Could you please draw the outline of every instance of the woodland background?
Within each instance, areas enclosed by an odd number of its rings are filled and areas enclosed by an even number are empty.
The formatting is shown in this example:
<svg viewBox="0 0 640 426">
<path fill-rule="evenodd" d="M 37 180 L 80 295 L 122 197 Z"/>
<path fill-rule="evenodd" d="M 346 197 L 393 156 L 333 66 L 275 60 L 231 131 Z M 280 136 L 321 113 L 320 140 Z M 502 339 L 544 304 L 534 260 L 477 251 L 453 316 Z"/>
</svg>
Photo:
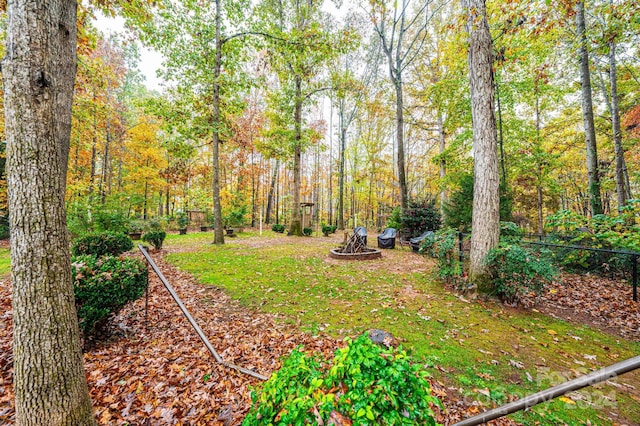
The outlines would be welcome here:
<svg viewBox="0 0 640 426">
<path fill-rule="evenodd" d="M 317 6 L 306 18 L 310 23 L 304 33 L 295 33 L 295 7 L 285 4 L 285 14 L 272 3 L 229 2 L 221 5 L 221 31 L 227 38 L 219 50 L 214 42 L 215 3 L 186 0 L 133 6 L 103 5 L 107 13 L 125 14 L 131 31 L 123 36 L 105 38 L 92 23 L 98 6 L 80 5 L 78 62 L 67 189 L 68 221 L 72 231 L 101 214 L 172 221 L 180 212 L 203 211 L 212 224 L 212 81 L 220 83 L 220 202 L 226 223 L 238 217 L 246 224 L 290 222 L 293 200 L 294 113 L 292 67 L 298 67 L 305 91 L 301 114 L 301 166 L 300 201 L 313 203 L 313 223 L 384 228 L 387 217 L 401 201 L 398 179 L 398 69 L 401 73 L 406 192 L 410 199 L 434 199 L 444 211 L 453 194 L 464 194 L 472 181 L 472 130 L 467 69 L 465 21 L 460 3 L 436 0 L 388 5 L 376 1 L 363 5 L 344 2 L 334 16 Z M 512 220 L 532 231 L 542 231 L 542 218 L 562 208 L 587 216 L 594 214 L 589 202 L 575 16 L 571 2 L 487 2 L 495 55 L 494 70 L 502 194 Z M 603 213 L 611 213 L 639 192 L 640 72 L 637 48 L 639 21 L 636 1 L 595 1 L 585 4 L 597 143 L 597 164 Z M 138 46 L 141 41 L 165 55 L 163 92 L 151 91 L 144 87 Z M 616 178 L 619 157 L 624 159 L 624 197 L 618 198 Z M 612 100 L 618 103 L 622 138 L 616 147 Z M 1 182 L 0 205 L 6 218 L 6 182 Z M 221 75 L 213 75 L 213 58 L 221 51 Z M 272 42 L 276 36 L 291 42 L 279 51 Z M 273 22 L 280 23 L 280 37 L 273 29 Z M 612 77 L 616 77 L 617 91 L 612 93 Z"/>
</svg>

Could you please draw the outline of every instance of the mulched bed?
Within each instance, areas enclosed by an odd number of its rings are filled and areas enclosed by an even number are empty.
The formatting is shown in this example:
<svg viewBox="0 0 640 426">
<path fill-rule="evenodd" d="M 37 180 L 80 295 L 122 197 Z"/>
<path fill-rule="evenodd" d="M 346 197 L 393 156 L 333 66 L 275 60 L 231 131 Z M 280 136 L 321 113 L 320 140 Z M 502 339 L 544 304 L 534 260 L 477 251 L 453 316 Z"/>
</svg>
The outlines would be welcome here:
<svg viewBox="0 0 640 426">
<path fill-rule="evenodd" d="M 251 388 L 259 383 L 257 379 L 224 367 L 216 363 L 155 275 L 151 273 L 148 321 L 145 326 L 145 299 L 141 299 L 123 309 L 113 321 L 114 332 L 108 341 L 96 345 L 85 353 L 85 366 L 96 416 L 100 424 L 111 425 L 133 424 L 164 425 L 184 424 L 197 425 L 238 425 L 249 409 Z M 190 276 L 164 263 L 156 253 L 154 259 L 221 356 L 227 361 L 267 375 L 279 368 L 281 359 L 299 345 L 330 358 L 332 354 L 342 343 L 326 336 L 313 336 L 302 333 L 278 320 L 275 316 L 253 312 L 241 307 L 220 290 L 200 285 Z M 7 279 L 0 284 L 0 424 L 11 424 L 14 419 L 12 379 L 11 330 L 11 303 L 10 286 Z M 439 423 L 450 424 L 487 409 L 477 404 L 457 399 L 457 390 L 445 388 L 441 383 L 433 382 L 433 393 L 443 401 L 447 411 L 437 411 Z M 516 424 L 509 420 L 502 420 L 491 424 L 508 425 Z"/>
<path fill-rule="evenodd" d="M 624 280 L 615 280 L 595 275 L 563 273 L 559 279 L 546 289 L 540 297 L 531 297 L 527 300 L 528 304 L 535 304 L 534 308 L 549 315 L 567 320 L 575 323 L 588 325 L 606 332 L 632 340 L 640 341 L 640 302 L 632 301 L 632 286 Z"/>
</svg>

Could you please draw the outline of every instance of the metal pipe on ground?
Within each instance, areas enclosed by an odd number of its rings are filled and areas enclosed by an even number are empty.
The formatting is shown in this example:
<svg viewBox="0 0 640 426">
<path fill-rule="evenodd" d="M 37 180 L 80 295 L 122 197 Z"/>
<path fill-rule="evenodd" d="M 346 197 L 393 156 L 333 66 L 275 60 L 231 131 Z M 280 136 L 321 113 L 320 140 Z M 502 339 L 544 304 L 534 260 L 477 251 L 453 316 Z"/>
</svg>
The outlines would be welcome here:
<svg viewBox="0 0 640 426">
<path fill-rule="evenodd" d="M 527 409 L 541 403 L 546 402 L 570 392 L 575 391 L 593 385 L 634 370 L 640 368 L 640 355 L 593 372 L 589 374 L 552 387 L 502 406 L 454 424 L 453 426 L 473 426 L 482 424 L 519 411 Z"/>
<path fill-rule="evenodd" d="M 251 370 L 224 361 L 214 348 L 204 333 L 181 300 L 173 288 L 169 283 L 150 256 L 145 247 L 138 243 L 138 248 L 161 281 L 165 287 L 169 292 L 191 325 L 194 329 L 205 346 L 213 356 L 217 362 L 225 366 L 262 380 L 267 380 L 267 377 Z"/>
</svg>

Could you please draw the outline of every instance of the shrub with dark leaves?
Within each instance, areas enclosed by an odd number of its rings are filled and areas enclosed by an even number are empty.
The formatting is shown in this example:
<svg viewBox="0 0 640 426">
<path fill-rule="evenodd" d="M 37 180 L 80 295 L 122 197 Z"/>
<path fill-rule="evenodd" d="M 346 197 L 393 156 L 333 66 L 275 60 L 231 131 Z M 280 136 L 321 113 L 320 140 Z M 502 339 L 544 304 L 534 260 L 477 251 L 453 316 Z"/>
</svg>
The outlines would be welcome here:
<svg viewBox="0 0 640 426">
<path fill-rule="evenodd" d="M 104 325 L 111 314 L 115 314 L 130 301 L 136 300 L 143 295 L 147 284 L 147 266 L 139 260 L 132 258 L 124 258 L 105 256 L 99 258 L 89 255 L 72 257 L 72 268 L 75 300 L 80 326 L 86 337 L 92 335 Z"/>
<path fill-rule="evenodd" d="M 160 250 L 166 237 L 166 232 L 159 230 L 161 231 L 151 231 L 146 233 L 142 236 L 143 241 L 150 243 L 156 250 Z"/>
<path fill-rule="evenodd" d="M 108 232 L 101 232 L 103 233 L 90 234 L 80 238 L 75 241 L 72 250 L 73 255 L 77 256 L 84 255 L 93 255 L 97 257 L 108 255 L 116 256 L 132 249 L 133 243 L 130 237 L 122 233 Z"/>
<path fill-rule="evenodd" d="M 441 217 L 439 212 L 435 205 L 435 200 L 421 200 L 419 201 L 410 201 L 401 218 L 401 228 L 406 238 L 411 238 L 419 236 L 426 231 L 435 231 L 439 229 L 441 225 Z"/>
</svg>

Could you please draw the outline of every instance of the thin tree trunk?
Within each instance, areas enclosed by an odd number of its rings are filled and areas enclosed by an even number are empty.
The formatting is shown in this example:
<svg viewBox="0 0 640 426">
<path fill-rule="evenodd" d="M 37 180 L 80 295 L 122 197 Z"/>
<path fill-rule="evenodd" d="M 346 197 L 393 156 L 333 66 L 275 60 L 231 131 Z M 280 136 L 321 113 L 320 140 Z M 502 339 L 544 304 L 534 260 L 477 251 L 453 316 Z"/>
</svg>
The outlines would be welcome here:
<svg viewBox="0 0 640 426">
<path fill-rule="evenodd" d="M 503 124 L 502 115 L 502 111 L 500 95 L 499 88 L 499 84 L 496 80 L 495 84 L 498 119 L 498 141 L 500 153 L 500 166 L 502 174 L 502 184 L 506 186 L 507 181 L 506 164 L 504 145 Z"/>
<path fill-rule="evenodd" d="M 220 85 L 219 81 L 221 72 L 222 61 L 221 16 L 221 0 L 216 0 L 216 16 L 215 20 L 216 30 L 216 57 L 214 70 L 213 95 L 213 125 L 214 123 L 212 146 L 213 144 L 213 180 L 212 184 L 213 188 L 214 216 L 214 244 L 219 245 L 224 244 L 224 235 L 221 206 L 220 193 L 220 184 L 219 147 L 220 143 L 219 138 L 220 116 Z"/>
<path fill-rule="evenodd" d="M 329 150 L 329 171 L 328 178 L 329 182 L 328 195 L 328 225 L 333 225 L 333 207 L 332 203 L 333 191 L 332 167 L 333 163 L 333 109 L 333 103 L 331 103 L 330 113 L 329 138 L 330 149 Z"/>
<path fill-rule="evenodd" d="M 595 131 L 592 100 L 592 93 L 590 73 L 584 7 L 584 1 L 580 0 L 576 5 L 576 23 L 580 46 L 579 50 L 582 93 L 582 106 L 586 145 L 586 158 L 588 175 L 589 197 L 592 215 L 602 214 L 602 201 L 600 191 L 600 183 L 598 171 L 598 163 Z"/>
<path fill-rule="evenodd" d="M 624 156 L 624 150 L 622 144 L 622 134 L 620 125 L 619 102 L 617 90 L 616 50 L 616 43 L 612 40 L 609 44 L 610 50 L 609 54 L 610 68 L 611 100 L 611 115 L 614 141 L 615 163 L 616 161 L 615 177 L 618 206 L 619 211 L 627 202 L 627 196 L 628 192 L 625 179 L 624 172 L 626 168 L 626 164 Z"/>
<path fill-rule="evenodd" d="M 346 139 L 346 129 L 344 125 L 344 101 L 341 101 L 340 106 L 340 115 L 339 119 L 340 131 L 340 141 L 339 162 L 338 179 L 339 191 L 337 211 L 337 226 L 339 230 L 345 230 L 344 215 L 344 177 L 345 161 Z"/>
<path fill-rule="evenodd" d="M 538 224 L 538 233 L 543 234 L 544 227 L 543 216 L 543 203 L 544 199 L 543 197 L 542 178 L 543 168 L 540 157 L 537 159 L 538 167 L 538 175 L 536 181 L 537 185 L 537 202 Z M 540 113 L 539 90 L 539 79 L 536 77 L 534 90 L 535 92 L 535 103 L 536 125 L 536 145 L 535 149 L 537 153 L 541 144 L 541 122 Z"/>
<path fill-rule="evenodd" d="M 444 207 L 447 202 L 447 193 L 445 189 L 444 180 L 446 176 L 446 161 L 444 158 L 444 154 L 446 147 L 446 138 L 444 126 L 444 121 L 442 116 L 442 112 L 438 111 L 437 120 L 439 143 L 440 167 L 440 183 L 441 187 L 440 196 L 440 206 L 441 216 L 444 217 Z"/>
<path fill-rule="evenodd" d="M 255 173 L 256 173 L 254 161 L 255 162 L 254 151 L 252 147 L 251 154 L 251 202 L 252 206 L 251 211 L 251 227 L 256 227 L 256 215 L 257 207 L 256 203 L 257 195 L 256 178 Z"/>
<path fill-rule="evenodd" d="M 398 177 L 400 197 L 400 201 L 403 211 L 407 208 L 407 189 L 405 163 L 404 136 L 403 96 L 403 92 L 401 75 L 398 69 L 397 76 L 394 86 L 396 91 L 396 130 L 397 152 L 397 161 Z"/>
<path fill-rule="evenodd" d="M 274 198 L 276 190 L 277 177 L 279 166 L 279 160 L 276 159 L 275 165 L 273 169 L 271 182 L 267 199 L 267 203 L 265 217 L 265 223 L 271 223 L 271 214 L 273 209 L 274 203 Z"/>
<path fill-rule="evenodd" d="M 293 192 L 293 204 L 291 208 L 292 213 L 291 218 L 291 223 L 289 231 L 289 235 L 302 236 L 302 228 L 300 206 L 301 178 L 302 122 L 302 78 L 299 76 L 295 76 L 295 109 L 294 113 L 295 127 L 294 157 L 293 166 L 293 181 L 294 185 Z"/>
<path fill-rule="evenodd" d="M 492 285 L 487 274 L 485 259 L 490 250 L 498 244 L 499 234 L 499 177 L 497 147 L 497 132 L 494 111 L 494 86 L 492 70 L 493 53 L 492 48 L 492 41 L 487 20 L 484 0 L 463 0 L 463 4 L 468 14 L 467 28 L 470 36 L 470 44 L 468 57 L 473 129 L 474 175 L 474 189 L 469 277 L 471 281 L 477 284 L 479 291 L 491 291 Z"/>
<path fill-rule="evenodd" d="M 143 211 L 143 219 L 146 220 L 148 219 L 148 181 L 145 180 L 144 192 Z"/>
<path fill-rule="evenodd" d="M 10 215 L 11 272 L 13 315 L 13 377 L 17 425 L 95 425 L 85 376 L 73 290 L 65 209 L 65 191 L 70 138 L 72 101 L 76 68 L 76 2 L 60 0 L 44 2 L 12 0 L 8 4 L 7 50 L 2 69 L 4 83 L 7 154 L 8 196 Z"/>
</svg>

